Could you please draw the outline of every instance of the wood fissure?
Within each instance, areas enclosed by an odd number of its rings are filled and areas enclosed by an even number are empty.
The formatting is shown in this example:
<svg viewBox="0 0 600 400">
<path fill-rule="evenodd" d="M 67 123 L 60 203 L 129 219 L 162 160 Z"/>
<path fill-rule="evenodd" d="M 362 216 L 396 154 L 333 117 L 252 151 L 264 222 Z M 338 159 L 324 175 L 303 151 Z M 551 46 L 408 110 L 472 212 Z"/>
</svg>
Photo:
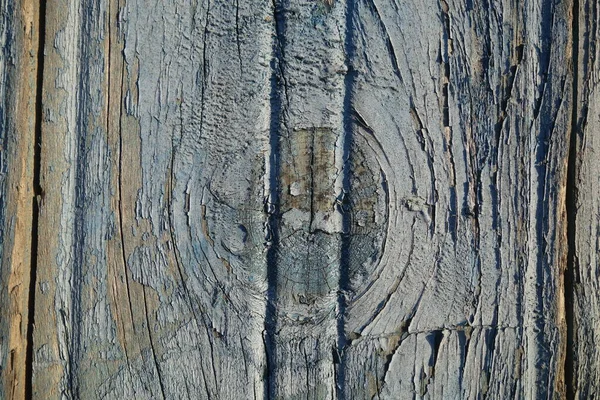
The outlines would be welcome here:
<svg viewBox="0 0 600 400">
<path fill-rule="evenodd" d="M 280 234 L 279 229 L 279 219 L 280 209 L 279 205 L 280 147 L 280 131 L 285 119 L 284 113 L 286 108 L 281 93 L 286 90 L 283 65 L 284 44 L 281 31 L 283 23 L 279 4 L 277 0 L 272 0 L 273 21 L 275 34 L 272 44 L 271 75 L 269 137 L 269 153 L 266 161 L 268 177 L 266 183 L 266 194 L 264 207 L 267 218 L 265 226 L 265 242 L 267 246 L 266 258 L 267 278 L 266 304 L 264 328 L 264 343 L 266 355 L 266 361 L 264 375 L 264 399 L 276 399 L 276 382 L 275 378 L 277 361 L 276 337 L 278 320 L 277 315 L 277 306 L 278 258 Z"/>
<path fill-rule="evenodd" d="M 579 271 L 577 252 L 577 221 L 578 199 L 578 181 L 580 160 L 578 158 L 581 133 L 579 118 L 580 109 L 579 104 L 579 65 L 580 61 L 579 50 L 579 36 L 580 0 L 572 0 L 571 41 L 572 96 L 572 110 L 569 136 L 569 146 L 565 201 L 566 211 L 567 264 L 564 273 L 564 292 L 563 297 L 565 313 L 565 324 L 564 363 L 563 368 L 564 374 L 565 396 L 567 400 L 573 400 L 577 398 L 578 342 L 577 338 L 576 301 L 576 282 Z"/>
<path fill-rule="evenodd" d="M 343 111 L 343 146 L 341 175 L 342 173 L 342 191 L 337 200 L 336 206 L 342 214 L 340 254 L 339 263 L 336 323 L 337 335 L 336 348 L 334 348 L 335 378 L 336 398 L 341 399 L 347 398 L 346 387 L 346 360 L 345 351 L 352 341 L 347 337 L 346 328 L 346 317 L 350 287 L 350 251 L 351 241 L 350 234 L 352 221 L 350 197 L 351 185 L 351 163 L 354 127 L 353 93 L 354 89 L 356 72 L 353 67 L 353 61 L 356 51 L 354 26 L 355 10 L 355 0 L 347 0 L 345 12 L 345 37 L 344 46 L 346 73 L 344 78 Z"/>
<path fill-rule="evenodd" d="M 29 356 L 31 284 L 33 216 L 36 198 L 33 186 L 35 164 L 36 106 L 38 70 L 39 26 L 39 5 L 36 1 L 26 0 L 17 1 L 1 0 L 0 7 L 2 14 L 0 21 L 0 41 L 2 45 L 0 51 L 0 398 L 13 399 L 25 398 L 27 391 Z"/>
<path fill-rule="evenodd" d="M 33 372 L 33 351 L 34 347 L 33 338 L 33 333 L 35 326 L 35 297 L 37 281 L 38 257 L 38 245 L 39 233 L 38 229 L 39 219 L 39 206 L 44 197 L 44 190 L 41 186 L 40 179 L 41 162 L 42 134 L 42 126 L 43 110 L 42 97 L 44 74 L 44 50 L 46 43 L 46 0 L 40 0 L 37 18 L 38 37 L 36 91 L 35 118 L 34 156 L 33 171 L 33 190 L 34 196 L 32 200 L 31 252 L 31 256 L 28 310 L 27 343 L 25 367 L 25 398 L 32 398 Z"/>
<path fill-rule="evenodd" d="M 124 101 L 120 101 L 118 108 L 118 122 L 117 126 L 118 144 L 118 179 L 117 177 L 118 211 L 119 247 L 118 251 L 121 258 L 121 264 L 122 272 L 121 276 L 125 277 L 125 288 L 128 306 L 127 311 L 129 318 L 128 322 L 132 325 L 134 320 L 133 313 L 133 306 L 131 298 L 129 276 L 127 269 L 127 259 L 125 246 L 124 231 L 123 191 L 123 153 L 124 149 L 123 138 L 123 126 L 122 122 L 124 117 L 123 106 Z M 120 63 L 120 73 L 121 79 L 117 81 L 118 87 L 119 99 L 123 99 L 123 92 L 125 84 L 125 59 L 123 58 Z M 126 329 L 124 319 L 121 322 L 122 328 L 123 344 L 128 370 L 131 375 L 131 366 L 129 353 L 127 343 L 125 336 Z M 107 133 L 109 137 L 112 130 L 109 118 L 111 118 L 110 105 L 110 99 L 107 99 Z M 111 68 L 113 60 L 109 57 L 109 82 L 113 73 Z M 109 12 L 110 18 L 118 19 L 118 14 Z M 115 33 L 113 27 L 109 34 L 111 38 Z M 109 38 L 109 48 L 112 41 Z M 111 48 L 110 54 L 114 54 Z M 109 84 L 109 90 L 113 90 L 112 89 Z"/>
</svg>

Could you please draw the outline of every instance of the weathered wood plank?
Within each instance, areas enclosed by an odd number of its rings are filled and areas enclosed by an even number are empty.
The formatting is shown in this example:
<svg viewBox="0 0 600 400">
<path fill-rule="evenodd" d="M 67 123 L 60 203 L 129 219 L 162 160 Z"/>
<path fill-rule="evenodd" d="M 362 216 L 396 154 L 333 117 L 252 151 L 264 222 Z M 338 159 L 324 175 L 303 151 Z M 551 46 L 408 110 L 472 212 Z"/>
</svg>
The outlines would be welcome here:
<svg viewBox="0 0 600 400">
<path fill-rule="evenodd" d="M 108 3 L 104 2 L 80 2 L 59 1 L 49 3 L 46 12 L 42 121 L 42 136 L 40 184 L 44 193 L 39 200 L 39 245 L 35 299 L 35 327 L 33 335 L 33 370 L 32 397 L 61 398 L 81 398 L 87 393 L 96 393 L 100 386 L 119 366 L 115 361 L 121 350 L 116 346 L 114 322 L 111 317 L 106 276 L 106 241 L 111 219 L 108 150 L 106 141 L 107 75 L 107 60 L 106 56 Z"/>
<path fill-rule="evenodd" d="M 562 276 L 566 259 L 564 210 L 571 90 L 568 49 L 570 45 L 570 5 L 539 1 L 520 4 L 510 1 L 438 2 L 427 7 L 419 2 L 357 1 L 352 33 L 355 46 L 351 69 L 355 72 L 352 102 L 354 112 L 352 186 L 361 187 L 369 180 L 371 204 L 381 204 L 369 226 L 370 234 L 352 235 L 350 253 L 351 288 L 346 328 L 351 344 L 345 349 L 346 393 L 349 398 L 400 397 L 437 398 L 552 398 L 563 393 L 564 322 Z M 365 190 L 351 189 L 350 194 L 355 223 L 350 228 L 358 234 L 366 229 L 360 225 Z M 363 373 L 365 361 L 369 372 Z"/>
<path fill-rule="evenodd" d="M 254 398 L 263 396 L 263 377 L 266 360 L 262 334 L 264 325 L 266 276 L 265 227 L 265 161 L 268 157 L 269 123 L 270 66 L 273 26 L 269 4 L 264 2 L 204 2 L 157 3 L 149 8 L 146 2 L 128 2 L 123 12 L 126 72 L 122 96 L 124 100 L 122 139 L 122 231 L 127 263 L 133 282 L 143 285 L 148 301 L 148 323 L 165 397 Z"/>
<path fill-rule="evenodd" d="M 2 378 L 0 385 L 0 399 L 21 399 L 26 397 L 28 335 L 30 312 L 30 276 L 34 189 L 34 156 L 36 113 L 36 87 L 38 67 L 39 5 L 36 1 L 0 1 L 0 41 L 3 45 L 0 54 L 0 263 L 0 374 Z"/>
<path fill-rule="evenodd" d="M 150 4 L 143 2 L 92 1 L 79 4 L 49 4 L 44 89 L 44 147 L 42 153 L 42 187 L 59 189 L 44 197 L 40 217 L 41 249 L 38 264 L 47 266 L 39 272 L 36 308 L 34 394 L 80 398 L 216 398 L 263 397 L 265 356 L 262 334 L 264 326 L 266 277 L 265 250 L 265 161 L 268 157 L 272 12 L 267 2 Z"/>
<path fill-rule="evenodd" d="M 1 164 L 2 280 L 0 326 L 1 396 L 24 397 L 26 346 L 32 346 L 32 396 L 44 398 L 283 398 L 339 399 L 348 398 L 562 398 L 568 389 L 583 398 L 595 394 L 595 326 L 585 312 L 598 306 L 592 267 L 596 261 L 592 245 L 595 209 L 594 120 L 580 102 L 595 106 L 592 43 L 598 11 L 591 3 L 510 0 L 425 3 L 411 0 L 223 1 L 58 0 L 47 4 L 41 120 L 42 137 L 33 342 L 26 339 L 31 224 L 36 214 L 32 206 L 37 51 L 37 5 L 23 0 L 21 8 L 0 0 L 10 16 L 0 22 L 5 42 L 19 24 L 26 26 L 0 54 L 0 93 L 6 114 Z M 565 268 L 579 260 L 579 269 L 563 282 Z M 572 70 L 572 57 L 583 60 L 577 74 Z M 577 289 L 565 309 L 565 293 Z M 578 185 L 579 197 L 567 198 Z"/>
<path fill-rule="evenodd" d="M 598 113 L 599 105 L 598 57 L 599 11 L 597 2 L 581 0 L 577 2 L 578 7 L 574 15 L 574 30 L 577 35 L 574 43 L 576 83 L 573 99 L 575 110 L 573 117 L 573 133 L 570 163 L 572 184 L 569 188 L 569 217 L 574 227 L 569 238 L 571 271 L 568 276 L 571 292 L 567 302 L 570 315 L 571 334 L 568 343 L 571 352 L 567 361 L 567 380 L 571 387 L 570 398 L 584 399 L 597 397 L 600 390 L 600 373 L 598 360 L 600 332 L 597 321 L 600 310 L 600 301 L 598 283 L 598 268 L 600 261 L 598 257 L 598 213 L 600 188 L 598 176 L 598 129 L 600 125 L 600 119 Z"/>
<path fill-rule="evenodd" d="M 270 298 L 274 311 L 266 331 L 272 337 L 268 395 L 283 399 L 337 399 L 337 377 L 334 358 L 338 345 L 338 295 L 340 278 L 343 219 L 339 202 L 343 196 L 345 136 L 343 118 L 345 91 L 345 31 L 346 9 L 345 2 L 311 2 L 293 1 L 274 1 L 274 15 L 276 27 L 276 75 L 278 84 L 271 110 L 278 120 L 272 132 L 273 140 L 272 149 L 278 156 L 270 166 L 276 170 L 273 200 L 276 217 L 272 226 L 277 233 L 271 268 L 275 278 L 269 282 L 274 295 Z"/>
</svg>

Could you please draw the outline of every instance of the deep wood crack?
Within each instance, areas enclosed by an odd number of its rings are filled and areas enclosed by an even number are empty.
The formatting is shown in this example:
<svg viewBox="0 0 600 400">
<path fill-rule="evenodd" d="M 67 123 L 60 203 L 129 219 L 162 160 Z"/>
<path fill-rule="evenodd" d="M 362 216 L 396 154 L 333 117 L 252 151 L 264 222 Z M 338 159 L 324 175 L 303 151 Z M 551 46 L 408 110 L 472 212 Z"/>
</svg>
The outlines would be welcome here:
<svg viewBox="0 0 600 400">
<path fill-rule="evenodd" d="M 336 365 L 335 383 L 337 398 L 342 399 L 346 398 L 346 360 L 345 351 L 350 342 L 347 337 L 345 327 L 347 304 L 347 297 L 350 287 L 350 250 L 351 242 L 350 228 L 351 222 L 350 179 L 351 155 L 353 135 L 353 128 L 356 116 L 361 117 L 353 108 L 353 94 L 355 85 L 356 73 L 353 68 L 352 64 L 356 51 L 356 46 L 354 42 L 354 16 L 356 4 L 353 0 L 348 0 L 346 6 L 345 23 L 346 27 L 344 49 L 346 60 L 347 72 L 344 80 L 343 119 L 343 124 L 342 191 L 341 197 L 342 227 L 340 257 L 338 275 L 337 317 L 336 321 L 337 335 L 337 347 L 336 352 L 339 356 L 339 361 Z M 367 127 L 369 125 L 363 120 Z"/>
<path fill-rule="evenodd" d="M 275 37 L 272 50 L 271 74 L 270 113 L 269 141 L 270 153 L 266 161 L 268 165 L 268 178 L 269 186 L 265 200 L 265 212 L 267 216 L 265 231 L 267 289 L 263 340 L 266 354 L 266 361 L 264 377 L 264 398 L 268 400 L 275 397 L 276 340 L 277 316 L 276 304 L 277 300 L 277 269 L 279 241 L 279 194 L 280 152 L 279 138 L 284 106 L 281 91 L 285 89 L 285 85 L 282 62 L 283 58 L 283 17 L 277 1 L 273 0 L 272 4 L 274 21 Z"/>
<path fill-rule="evenodd" d="M 28 310 L 27 343 L 25 362 L 25 398 L 30 399 L 33 393 L 33 332 L 35 324 L 35 291 L 37 280 L 38 238 L 38 232 L 40 208 L 40 203 L 43 199 L 44 195 L 44 191 L 41 185 L 41 157 L 42 135 L 42 105 L 44 62 L 44 54 L 46 27 L 46 0 L 40 0 L 39 5 L 38 28 L 37 71 L 36 84 L 35 112 L 34 157 L 33 186 L 34 196 L 32 202 L 31 255 L 29 292 L 27 310 Z"/>
<path fill-rule="evenodd" d="M 577 205 L 577 150 L 579 130 L 578 113 L 578 74 L 579 52 L 579 0 L 573 0 L 572 21 L 572 106 L 571 127 L 567 169 L 566 194 L 566 225 L 568 250 L 567 251 L 567 264 L 564 279 L 564 288 L 566 331 L 566 340 L 564 374 L 566 396 L 568 400 L 575 398 L 577 383 L 577 375 L 575 371 L 577 367 L 577 359 L 576 322 L 574 318 L 575 310 L 575 284 L 578 271 L 578 262 L 576 252 L 576 227 Z"/>
</svg>

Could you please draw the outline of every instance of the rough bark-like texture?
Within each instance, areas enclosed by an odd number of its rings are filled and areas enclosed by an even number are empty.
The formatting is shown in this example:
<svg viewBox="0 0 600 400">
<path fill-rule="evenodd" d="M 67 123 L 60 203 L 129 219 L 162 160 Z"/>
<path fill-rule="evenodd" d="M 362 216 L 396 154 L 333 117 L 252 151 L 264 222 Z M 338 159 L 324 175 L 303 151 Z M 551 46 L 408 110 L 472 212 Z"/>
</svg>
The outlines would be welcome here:
<svg viewBox="0 0 600 400">
<path fill-rule="evenodd" d="M 37 55 L 39 34 L 39 7 L 36 1 L 23 0 L 19 1 L 3 0 L 0 4 L 0 42 L 2 46 L 0 52 L 0 374 L 0 399 L 25 399 L 28 367 L 31 361 L 27 359 L 30 297 L 30 279 L 33 202 L 34 198 L 34 153 L 36 114 L 36 90 L 38 59 Z"/>
<path fill-rule="evenodd" d="M 265 310 L 264 193 L 265 154 L 268 150 L 271 37 L 270 4 L 245 4 L 242 9 L 228 3 L 176 4 L 93 1 L 79 3 L 49 4 L 44 89 L 44 145 L 42 151 L 42 186 L 58 189 L 46 192 L 40 214 L 40 260 L 34 338 L 34 394 L 48 393 L 76 398 L 179 398 L 237 398 L 242 387 L 248 397 L 262 396 L 265 355 L 262 336 Z"/>
<path fill-rule="evenodd" d="M 384 196 L 388 215 L 379 215 L 381 244 L 372 239 L 372 252 L 350 242 L 350 271 L 366 267 L 359 280 L 351 278 L 352 291 L 345 332 L 356 339 L 345 350 L 346 390 L 350 398 L 395 397 L 400 392 L 435 398 L 478 398 L 554 398 L 563 391 L 562 379 L 564 327 L 562 274 L 566 259 L 564 209 L 571 94 L 569 5 L 546 2 L 443 2 L 424 8 L 420 2 L 403 1 L 396 3 L 368 0 L 357 2 L 353 25 L 355 45 L 352 111 L 358 122 L 353 131 L 353 156 L 367 158 L 366 165 L 374 182 L 381 180 L 377 193 Z M 365 359 L 370 368 L 364 374 Z"/>
<path fill-rule="evenodd" d="M 570 294 L 571 332 L 568 343 L 572 350 L 567 365 L 572 398 L 583 399 L 594 398 L 600 396 L 600 365 L 598 361 L 600 336 L 598 317 L 600 313 L 599 264 L 599 239 L 600 227 L 599 223 L 600 189 L 598 153 L 600 146 L 599 138 L 600 118 L 598 111 L 600 107 L 600 87 L 598 59 L 600 50 L 598 41 L 600 12 L 597 2 L 581 0 L 574 16 L 577 24 L 574 26 L 577 40 L 575 44 L 576 78 L 575 94 L 573 101 L 576 107 L 573 117 L 573 133 L 570 165 L 572 169 L 569 206 L 570 216 L 574 229 L 569 241 L 571 248 L 571 266 L 570 277 L 573 290 Z"/>
<path fill-rule="evenodd" d="M 592 1 L 508 0 L 429 1 L 411 0 L 176 0 L 171 2 L 136 0 L 55 0 L 42 7 L 44 56 L 37 58 L 39 11 L 32 1 L 0 1 L 4 12 L 0 29 L 5 45 L 0 53 L 1 128 L 0 189 L 1 256 L 0 329 L 1 398 L 15 398 L 86 399 L 265 399 L 480 399 L 594 397 L 598 385 L 596 307 L 596 258 L 597 170 L 594 157 L 595 61 L 598 10 Z M 41 170 L 33 171 L 36 139 Z M 33 273 L 28 269 L 31 250 L 34 254 Z M 31 203 L 40 180 L 36 206 Z"/>
</svg>

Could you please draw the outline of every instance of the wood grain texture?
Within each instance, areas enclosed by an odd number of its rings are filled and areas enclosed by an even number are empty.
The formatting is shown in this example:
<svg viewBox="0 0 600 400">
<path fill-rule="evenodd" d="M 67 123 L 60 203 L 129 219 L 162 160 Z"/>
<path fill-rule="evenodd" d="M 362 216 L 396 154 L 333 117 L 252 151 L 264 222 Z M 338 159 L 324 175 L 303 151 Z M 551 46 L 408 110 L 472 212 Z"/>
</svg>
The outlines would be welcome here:
<svg viewBox="0 0 600 400">
<path fill-rule="evenodd" d="M 0 51 L 0 264 L 0 371 L 2 379 L 0 383 L 0 399 L 25 399 L 26 387 L 28 336 L 29 321 L 31 248 L 34 193 L 34 149 L 35 139 L 39 25 L 39 7 L 36 1 L 0 1 L 0 41 L 3 45 Z"/>
<path fill-rule="evenodd" d="M 276 234 L 272 250 L 275 256 L 270 259 L 270 271 L 275 277 L 269 280 L 270 290 L 275 293 L 269 299 L 274 310 L 266 328 L 270 347 L 268 394 L 273 398 L 333 399 L 337 397 L 339 376 L 335 360 L 338 349 L 338 329 L 340 280 L 343 220 L 340 204 L 344 192 L 345 134 L 343 117 L 345 94 L 345 28 L 346 10 L 343 1 L 333 4 L 299 1 L 274 1 L 276 83 L 274 101 L 271 106 L 277 123 L 272 130 L 272 150 L 278 154 L 268 166 L 274 170 L 274 218 L 271 225 Z"/>
<path fill-rule="evenodd" d="M 572 333 L 569 338 L 572 353 L 567 377 L 572 388 L 571 398 L 584 399 L 598 397 L 600 385 L 600 378 L 598 360 L 598 343 L 600 336 L 597 323 L 600 301 L 598 289 L 598 212 L 600 187 L 598 177 L 598 128 L 600 121 L 597 110 L 599 106 L 598 53 L 598 5 L 594 2 L 579 0 L 574 22 L 578 40 L 575 44 L 576 70 L 576 90 L 573 101 L 576 106 L 573 118 L 572 158 L 572 191 L 569 204 L 574 227 L 573 234 L 570 238 L 572 270 L 571 277 L 573 290 L 570 295 Z"/>
<path fill-rule="evenodd" d="M 393 397 L 398 393 L 412 393 L 419 397 L 444 398 L 474 398 L 483 395 L 493 398 L 554 398 L 564 391 L 562 381 L 564 326 L 562 274 L 566 261 L 564 209 L 571 98 L 569 5 L 533 1 L 523 6 L 510 2 L 452 4 L 443 2 L 427 8 L 409 1 L 394 3 L 365 0 L 356 5 L 353 111 L 357 122 L 353 141 L 370 160 L 371 176 L 380 177 L 379 192 L 386 197 L 387 216 L 381 216 L 385 239 L 366 264 L 368 253 L 360 252 L 349 261 L 368 267 L 367 280 L 352 282 L 355 298 L 351 298 L 346 325 L 347 335 L 356 338 L 345 351 L 349 397 Z M 366 358 L 370 367 L 367 374 L 362 372 Z"/>
<path fill-rule="evenodd" d="M 249 390 L 247 397 L 262 396 L 264 296 L 264 161 L 268 134 L 271 44 L 253 40 L 262 37 L 268 39 L 272 28 L 263 5 L 187 4 L 169 6 L 100 1 L 78 4 L 49 4 L 44 99 L 44 135 L 50 136 L 42 152 L 42 185 L 62 189 L 45 195 L 40 221 L 44 252 L 37 264 L 49 266 L 38 274 L 40 291 L 36 294 L 36 315 L 34 392 L 69 397 L 130 398 L 235 398 L 241 385 Z M 240 46 L 223 46 L 238 39 Z"/>
<path fill-rule="evenodd" d="M 1 398 L 23 398 L 28 383 L 33 398 L 64 399 L 414 399 L 591 398 L 597 391 L 595 255 L 596 175 L 594 144 L 596 5 L 585 0 L 564 1 L 470 0 L 465 2 L 400 0 L 175 0 L 170 2 L 133 0 L 56 0 L 46 4 L 41 108 L 35 108 L 37 66 L 36 5 L 24 0 L 21 8 L 2 0 L 13 16 L 0 21 L 0 34 L 8 37 L 23 20 L 33 24 L 0 52 L 2 109 L 9 109 L 0 162 L 2 205 L 2 281 L 0 321 Z M 41 119 L 40 186 L 36 209 L 33 204 L 35 118 Z M 34 293 L 29 292 L 29 242 L 33 221 L 37 222 Z M 26 350 L 31 349 L 31 377 L 27 378 Z M 32 305 L 35 320 L 25 320 Z"/>
</svg>

